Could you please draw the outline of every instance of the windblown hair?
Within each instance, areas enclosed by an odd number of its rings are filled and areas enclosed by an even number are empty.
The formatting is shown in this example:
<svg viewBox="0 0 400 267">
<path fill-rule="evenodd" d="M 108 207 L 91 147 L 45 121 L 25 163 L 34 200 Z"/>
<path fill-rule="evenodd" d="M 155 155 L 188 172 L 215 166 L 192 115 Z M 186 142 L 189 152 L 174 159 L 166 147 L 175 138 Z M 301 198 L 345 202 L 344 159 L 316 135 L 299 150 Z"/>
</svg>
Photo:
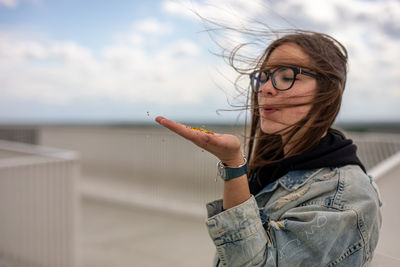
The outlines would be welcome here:
<svg viewBox="0 0 400 267">
<path fill-rule="evenodd" d="M 304 103 L 293 105 L 283 105 L 282 107 L 288 107 L 303 105 L 311 105 L 311 109 L 305 117 L 299 121 L 274 134 L 267 134 L 261 131 L 259 108 L 257 94 L 252 91 L 248 93 L 247 102 L 251 112 L 250 132 L 248 133 L 245 126 L 245 137 L 248 142 L 247 147 L 247 157 L 249 164 L 250 177 L 252 173 L 260 167 L 273 162 L 289 157 L 301 154 L 317 144 L 323 135 L 332 125 L 339 111 L 345 86 L 347 73 L 347 62 L 348 56 L 345 47 L 338 41 L 329 35 L 315 32 L 307 31 L 295 30 L 273 41 L 266 49 L 253 65 L 253 71 L 259 69 L 263 69 L 271 54 L 276 48 L 284 44 L 294 44 L 300 47 L 302 50 L 310 59 L 307 65 L 301 66 L 310 70 L 317 74 L 317 91 L 311 102 Z M 243 75 L 248 75 L 249 69 L 246 72 L 237 68 L 235 64 L 237 53 L 243 45 L 231 52 L 229 60 L 231 66 Z M 283 148 L 289 143 L 291 143 L 290 150 L 283 155 Z M 284 143 L 281 137 L 283 134 L 286 137 Z"/>
</svg>

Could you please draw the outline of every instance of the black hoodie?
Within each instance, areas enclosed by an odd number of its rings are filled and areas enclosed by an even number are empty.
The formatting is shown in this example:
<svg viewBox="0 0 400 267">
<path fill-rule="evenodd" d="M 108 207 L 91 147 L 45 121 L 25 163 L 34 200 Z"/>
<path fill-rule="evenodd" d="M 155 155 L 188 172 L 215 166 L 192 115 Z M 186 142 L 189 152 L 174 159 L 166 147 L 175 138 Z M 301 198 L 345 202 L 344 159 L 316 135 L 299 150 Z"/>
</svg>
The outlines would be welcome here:
<svg viewBox="0 0 400 267">
<path fill-rule="evenodd" d="M 290 171 L 297 170 L 303 170 L 320 168 L 325 167 L 341 167 L 347 165 L 357 165 L 361 167 L 364 172 L 366 172 L 365 168 L 357 156 L 356 152 L 357 146 L 353 143 L 351 139 L 347 139 L 339 130 L 329 129 L 326 135 L 314 147 L 302 154 L 287 158 L 277 162 L 266 165 L 254 171 L 252 176 L 249 181 L 249 185 L 251 194 L 255 195 L 269 184 L 275 181 Z"/>
</svg>

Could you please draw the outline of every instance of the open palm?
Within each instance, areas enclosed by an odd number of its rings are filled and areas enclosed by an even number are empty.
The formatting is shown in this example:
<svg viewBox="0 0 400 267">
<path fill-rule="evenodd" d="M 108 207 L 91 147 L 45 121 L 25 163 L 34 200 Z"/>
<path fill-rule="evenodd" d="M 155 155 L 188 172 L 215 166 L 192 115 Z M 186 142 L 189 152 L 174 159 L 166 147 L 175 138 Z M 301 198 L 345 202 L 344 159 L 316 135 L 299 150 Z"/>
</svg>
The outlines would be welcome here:
<svg viewBox="0 0 400 267">
<path fill-rule="evenodd" d="M 220 134 L 202 131 L 184 125 L 167 119 L 161 116 L 157 116 L 155 120 L 160 124 L 188 140 L 219 158 L 223 162 L 230 165 L 230 163 L 235 164 L 242 164 L 237 160 L 242 161 L 241 145 L 240 141 L 236 136 L 228 134 Z"/>
</svg>

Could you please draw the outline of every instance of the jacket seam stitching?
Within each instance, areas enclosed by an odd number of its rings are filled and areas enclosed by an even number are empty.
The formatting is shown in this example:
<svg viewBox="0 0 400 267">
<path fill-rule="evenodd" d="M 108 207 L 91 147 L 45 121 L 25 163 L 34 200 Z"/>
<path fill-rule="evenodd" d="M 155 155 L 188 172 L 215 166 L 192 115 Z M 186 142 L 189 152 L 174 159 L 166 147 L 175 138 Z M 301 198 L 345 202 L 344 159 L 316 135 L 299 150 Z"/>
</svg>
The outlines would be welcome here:
<svg viewBox="0 0 400 267">
<path fill-rule="evenodd" d="M 329 267 L 334 266 L 341 262 L 348 257 L 358 251 L 364 247 L 363 243 L 361 240 L 351 245 L 346 249 L 344 253 L 343 253 L 337 258 L 333 261 L 328 264 L 327 266 Z"/>
<path fill-rule="evenodd" d="M 338 173 L 338 183 L 337 187 L 336 192 L 333 198 L 333 202 L 332 204 L 333 206 L 337 206 L 341 208 L 342 210 L 344 207 L 344 205 L 340 203 L 342 196 L 342 195 L 344 191 L 345 184 L 344 179 L 342 172 L 342 171 L 339 170 Z"/>
<path fill-rule="evenodd" d="M 247 234 L 245 236 L 227 241 L 228 238 L 225 238 L 221 237 L 221 243 L 216 246 L 222 246 L 228 244 L 233 243 L 244 240 L 256 234 L 261 230 L 265 230 L 262 224 L 262 223 L 257 222 L 253 229 Z M 242 233 L 243 231 L 240 232 Z M 243 234 L 239 234 L 241 235 Z"/>
</svg>

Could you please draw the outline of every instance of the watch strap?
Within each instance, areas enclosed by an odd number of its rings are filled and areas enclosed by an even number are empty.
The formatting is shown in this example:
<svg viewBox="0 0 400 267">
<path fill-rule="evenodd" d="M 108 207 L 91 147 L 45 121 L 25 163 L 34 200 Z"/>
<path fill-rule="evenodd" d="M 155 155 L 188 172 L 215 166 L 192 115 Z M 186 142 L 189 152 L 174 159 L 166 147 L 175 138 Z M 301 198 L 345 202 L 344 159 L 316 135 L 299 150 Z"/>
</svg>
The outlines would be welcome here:
<svg viewBox="0 0 400 267">
<path fill-rule="evenodd" d="M 237 178 L 243 175 L 248 173 L 248 165 L 247 160 L 244 156 L 244 163 L 241 165 L 237 167 L 232 167 L 228 166 L 222 162 L 220 160 L 217 165 L 218 171 L 219 176 L 225 181 L 232 179 Z"/>
</svg>

